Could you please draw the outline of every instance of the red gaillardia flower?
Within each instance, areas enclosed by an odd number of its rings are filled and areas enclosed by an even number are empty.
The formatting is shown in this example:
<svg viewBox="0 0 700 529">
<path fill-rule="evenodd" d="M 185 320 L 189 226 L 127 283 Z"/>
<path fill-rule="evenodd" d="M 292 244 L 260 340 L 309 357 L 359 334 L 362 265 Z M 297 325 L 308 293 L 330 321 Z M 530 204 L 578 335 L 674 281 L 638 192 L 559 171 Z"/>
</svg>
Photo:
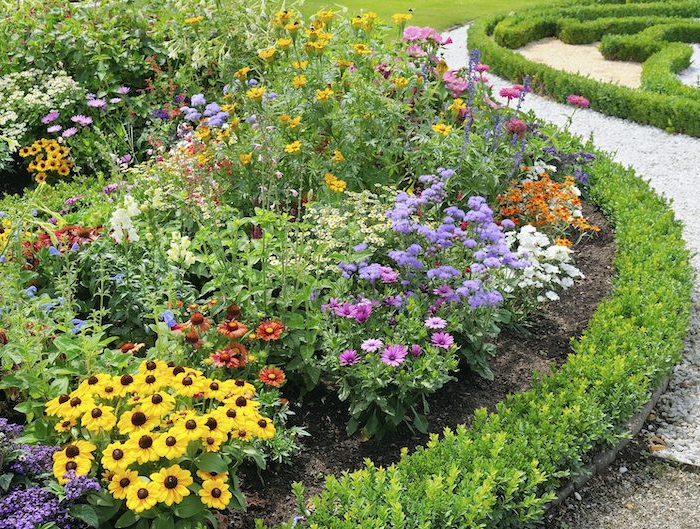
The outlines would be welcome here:
<svg viewBox="0 0 700 529">
<path fill-rule="evenodd" d="M 276 387 L 280 387 L 285 380 L 285 376 L 284 372 L 280 369 L 275 367 L 267 367 L 262 370 L 259 375 L 259 379 L 264 383 L 268 385 Z"/>
<path fill-rule="evenodd" d="M 259 324 L 256 334 L 257 338 L 267 341 L 277 341 L 286 328 L 279 320 L 266 320 Z"/>
<path fill-rule="evenodd" d="M 190 328 L 199 332 L 205 332 L 209 329 L 211 325 L 207 319 L 202 313 L 198 312 L 194 312 L 191 316 L 187 324 Z"/>
<path fill-rule="evenodd" d="M 218 367 L 238 368 L 246 366 L 247 360 L 247 349 L 241 344 L 234 342 L 210 355 L 210 358 L 213 364 Z"/>
<path fill-rule="evenodd" d="M 239 338 L 246 334 L 248 331 L 248 327 L 240 323 L 237 320 L 233 319 L 222 322 L 218 325 L 217 329 L 219 333 L 232 339 Z"/>
</svg>

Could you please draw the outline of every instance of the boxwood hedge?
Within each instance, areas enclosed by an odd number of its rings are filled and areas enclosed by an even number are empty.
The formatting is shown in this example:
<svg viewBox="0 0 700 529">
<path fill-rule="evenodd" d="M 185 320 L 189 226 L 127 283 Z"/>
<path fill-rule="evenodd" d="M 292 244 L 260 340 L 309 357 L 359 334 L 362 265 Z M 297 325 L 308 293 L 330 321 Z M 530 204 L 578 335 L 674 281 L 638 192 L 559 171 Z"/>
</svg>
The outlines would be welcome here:
<svg viewBox="0 0 700 529">
<path fill-rule="evenodd" d="M 700 21 L 682 19 L 700 17 L 700 0 L 685 0 L 665 2 L 637 0 L 633 2 L 583 0 L 574 7 L 568 2 L 533 8 L 514 15 L 496 15 L 477 22 L 469 30 L 470 46 L 481 49 L 483 61 L 491 65 L 494 72 L 520 83 L 529 75 L 533 89 L 561 100 L 572 92 L 587 97 L 595 109 L 601 112 L 676 132 L 700 137 L 700 90 L 680 83 L 675 74 L 689 65 L 693 50 L 687 43 L 700 41 Z M 554 36 L 569 44 L 585 44 L 600 40 L 600 51 L 607 59 L 643 61 L 641 89 L 637 90 L 596 81 L 585 76 L 572 74 L 529 61 L 512 49 L 539 39 Z"/>
<path fill-rule="evenodd" d="M 505 399 L 493 414 L 478 410 L 471 426 L 447 430 L 440 439 L 434 435 L 428 444 L 411 454 L 403 453 L 399 462 L 385 469 L 367 461 L 364 469 L 327 479 L 325 489 L 311 500 L 307 511 L 300 484 L 295 489 L 308 527 L 329 529 L 372 528 L 430 528 L 445 527 L 500 528 L 530 527 L 537 523 L 565 480 L 581 473 L 591 450 L 614 443 L 623 436 L 628 419 L 645 404 L 653 391 L 680 358 L 689 321 L 692 275 L 688 252 L 684 248 L 680 226 L 666 202 L 630 169 L 623 168 L 601 152 L 591 172 L 590 197 L 614 223 L 617 243 L 613 292 L 598 308 L 582 338 L 572 341 L 573 352 L 559 371 L 535 379 L 532 389 Z M 282 527 L 290 528 L 298 522 L 290 522 Z"/>
</svg>

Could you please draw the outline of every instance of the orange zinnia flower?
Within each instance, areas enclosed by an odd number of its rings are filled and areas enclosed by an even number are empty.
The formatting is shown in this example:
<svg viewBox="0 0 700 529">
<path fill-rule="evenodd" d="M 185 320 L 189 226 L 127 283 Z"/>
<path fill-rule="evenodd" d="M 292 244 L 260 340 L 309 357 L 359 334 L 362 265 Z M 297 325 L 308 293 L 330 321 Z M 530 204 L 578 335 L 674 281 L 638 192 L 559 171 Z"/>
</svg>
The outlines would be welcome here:
<svg viewBox="0 0 700 529">
<path fill-rule="evenodd" d="M 259 379 L 264 383 L 276 387 L 280 387 L 285 380 L 285 376 L 284 372 L 280 369 L 275 367 L 267 367 L 261 371 L 259 375 Z"/>
<path fill-rule="evenodd" d="M 232 320 L 224 321 L 218 325 L 217 329 L 219 333 L 232 339 L 239 338 L 246 334 L 248 331 L 248 327 L 238 322 L 238 321 L 234 319 Z"/>
<path fill-rule="evenodd" d="M 267 341 L 274 341 L 278 340 L 286 328 L 280 321 L 276 320 L 267 320 L 260 323 L 257 329 L 256 335 L 260 339 Z"/>
</svg>

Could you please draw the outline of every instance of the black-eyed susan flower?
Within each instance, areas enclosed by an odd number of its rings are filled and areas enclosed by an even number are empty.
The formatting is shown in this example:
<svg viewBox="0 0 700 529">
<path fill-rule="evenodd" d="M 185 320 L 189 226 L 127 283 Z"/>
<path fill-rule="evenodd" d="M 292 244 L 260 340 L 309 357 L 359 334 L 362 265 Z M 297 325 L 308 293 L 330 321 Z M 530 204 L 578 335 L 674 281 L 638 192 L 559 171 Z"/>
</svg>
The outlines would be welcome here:
<svg viewBox="0 0 700 529">
<path fill-rule="evenodd" d="M 263 87 L 254 87 L 246 91 L 246 96 L 253 100 L 257 102 L 261 101 L 263 96 L 265 93 L 265 88 Z"/>
<path fill-rule="evenodd" d="M 171 387 L 176 390 L 178 394 L 189 397 L 193 397 L 198 394 L 203 392 L 206 387 L 207 381 L 208 379 L 199 375 L 195 372 L 189 370 L 175 377 L 171 383 Z"/>
<path fill-rule="evenodd" d="M 162 489 L 157 483 L 149 482 L 139 479 L 134 485 L 129 487 L 126 492 L 126 507 L 136 513 L 139 513 L 150 509 L 156 505 L 162 493 Z"/>
<path fill-rule="evenodd" d="M 150 415 L 144 411 L 140 406 L 131 410 L 125 411 L 121 416 L 117 424 L 120 432 L 125 435 L 130 434 L 148 432 L 153 430 L 159 425 L 160 421 L 159 417 L 154 415 Z"/>
<path fill-rule="evenodd" d="M 226 482 L 222 480 L 207 480 L 202 483 L 202 487 L 198 492 L 202 502 L 206 507 L 222 510 L 227 507 L 232 497 L 232 495 Z"/>
<path fill-rule="evenodd" d="M 155 449 L 158 456 L 170 460 L 182 457 L 186 452 L 189 441 L 188 437 L 179 429 L 174 428 L 160 435 L 154 444 Z"/>
<path fill-rule="evenodd" d="M 95 406 L 95 401 L 90 397 L 85 396 L 81 397 L 77 395 L 71 394 L 71 398 L 68 402 L 68 406 L 64 409 L 62 415 L 64 419 L 77 419 L 87 411 Z"/>
<path fill-rule="evenodd" d="M 53 467 L 53 474 L 56 480 L 61 484 L 65 484 L 69 480 L 64 476 L 69 472 L 74 472 L 76 476 L 81 476 L 86 475 L 90 472 L 92 464 L 91 459 L 84 458 L 68 459 L 59 458 L 54 460 Z"/>
<path fill-rule="evenodd" d="M 139 435 L 139 434 L 133 436 L 128 439 L 124 445 L 126 450 L 132 451 L 132 455 L 139 464 L 144 464 L 153 461 L 157 461 L 159 458 L 158 454 L 155 448 L 155 444 L 160 435 L 160 434 L 151 432 L 149 433 Z"/>
<path fill-rule="evenodd" d="M 190 441 L 200 438 L 206 431 L 204 424 L 204 420 L 194 412 L 188 414 L 184 417 L 179 419 L 171 430 L 181 433 L 189 441 Z"/>
<path fill-rule="evenodd" d="M 89 431 L 93 433 L 99 433 L 100 430 L 109 431 L 115 426 L 117 419 L 113 412 L 114 408 L 110 406 L 101 405 L 88 410 L 81 418 L 81 425 Z"/>
<path fill-rule="evenodd" d="M 58 432 L 62 433 L 67 431 L 77 424 L 77 421 L 73 420 L 64 420 L 57 423 L 54 427 L 54 429 Z"/>
<path fill-rule="evenodd" d="M 143 412 L 150 416 L 157 417 L 163 417 L 175 407 L 175 398 L 167 392 L 157 392 L 140 400 L 140 406 Z"/>
<path fill-rule="evenodd" d="M 114 441 L 105 447 L 105 448 L 102 452 L 101 464 L 106 469 L 114 471 L 127 469 L 126 468 L 136 460 L 132 452 L 122 443 L 118 441 Z"/>
<path fill-rule="evenodd" d="M 70 405 L 68 404 L 71 398 L 69 394 L 62 394 L 52 399 L 45 404 L 45 413 L 50 416 L 63 416 L 68 409 L 69 409 Z"/>
<path fill-rule="evenodd" d="M 190 494 L 190 490 L 188 488 L 193 482 L 191 474 L 188 470 L 182 469 L 178 464 L 167 468 L 163 468 L 149 476 L 152 482 L 158 484 L 161 491 L 159 501 L 168 506 L 180 503 L 184 498 Z"/>
<path fill-rule="evenodd" d="M 226 392 L 228 397 L 248 396 L 250 399 L 255 393 L 255 387 L 251 384 L 241 379 L 229 379 L 222 382 L 223 388 Z"/>
<path fill-rule="evenodd" d="M 134 377 L 130 374 L 125 374 L 118 378 L 114 381 L 115 385 L 114 386 L 115 394 L 118 396 L 124 396 L 129 392 L 133 390 Z"/>
<path fill-rule="evenodd" d="M 139 395 L 144 396 L 150 395 L 157 392 L 165 384 L 166 380 L 158 375 L 153 373 L 149 373 L 145 374 L 139 374 L 135 375 L 134 387 L 134 391 L 138 393 Z"/>
<path fill-rule="evenodd" d="M 262 417 L 250 420 L 246 420 L 244 424 L 246 429 L 250 430 L 253 436 L 265 440 L 273 438 L 276 431 L 274 425 L 270 420 Z"/>
<path fill-rule="evenodd" d="M 125 499 L 130 488 L 139 484 L 139 475 L 137 471 L 133 470 L 123 470 L 114 473 L 109 481 L 108 488 L 109 491 L 115 499 L 119 499 L 121 500 Z"/>
</svg>

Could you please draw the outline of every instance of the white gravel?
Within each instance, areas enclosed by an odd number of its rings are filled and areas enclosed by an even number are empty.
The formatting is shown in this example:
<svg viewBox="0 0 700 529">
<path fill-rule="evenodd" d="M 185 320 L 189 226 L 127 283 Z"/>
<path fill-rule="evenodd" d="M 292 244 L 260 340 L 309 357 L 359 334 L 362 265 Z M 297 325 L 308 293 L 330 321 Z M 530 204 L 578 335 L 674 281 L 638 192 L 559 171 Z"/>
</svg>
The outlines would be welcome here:
<svg viewBox="0 0 700 529">
<path fill-rule="evenodd" d="M 693 50 L 693 54 L 690 66 L 686 69 L 678 73 L 679 80 L 685 84 L 697 88 L 700 84 L 700 44 L 691 44 Z"/>
<path fill-rule="evenodd" d="M 592 137 L 597 147 L 610 153 L 617 162 L 633 168 L 650 183 L 655 190 L 671 199 L 675 213 L 684 224 L 684 235 L 688 248 L 694 253 L 693 262 L 696 270 L 700 270 L 700 139 L 678 134 L 669 134 L 657 128 L 641 125 L 586 109 L 577 111 L 569 130 L 583 137 Z M 682 363 L 677 367 L 668 390 L 658 405 L 657 435 L 666 442 L 667 448 L 655 454 L 659 456 L 700 466 L 700 335 L 700 313 L 696 310 Z M 525 99 L 523 107 L 525 111 L 532 110 L 542 119 L 563 127 L 572 112 L 572 108 L 530 93 Z M 453 39 L 453 44 L 447 47 L 444 57 L 449 66 L 455 70 L 467 64 L 467 25 L 445 33 Z M 495 92 L 511 83 L 490 74 Z M 700 281 L 696 281 L 696 308 L 700 299 Z M 700 58 L 694 63 L 700 66 Z"/>
</svg>

